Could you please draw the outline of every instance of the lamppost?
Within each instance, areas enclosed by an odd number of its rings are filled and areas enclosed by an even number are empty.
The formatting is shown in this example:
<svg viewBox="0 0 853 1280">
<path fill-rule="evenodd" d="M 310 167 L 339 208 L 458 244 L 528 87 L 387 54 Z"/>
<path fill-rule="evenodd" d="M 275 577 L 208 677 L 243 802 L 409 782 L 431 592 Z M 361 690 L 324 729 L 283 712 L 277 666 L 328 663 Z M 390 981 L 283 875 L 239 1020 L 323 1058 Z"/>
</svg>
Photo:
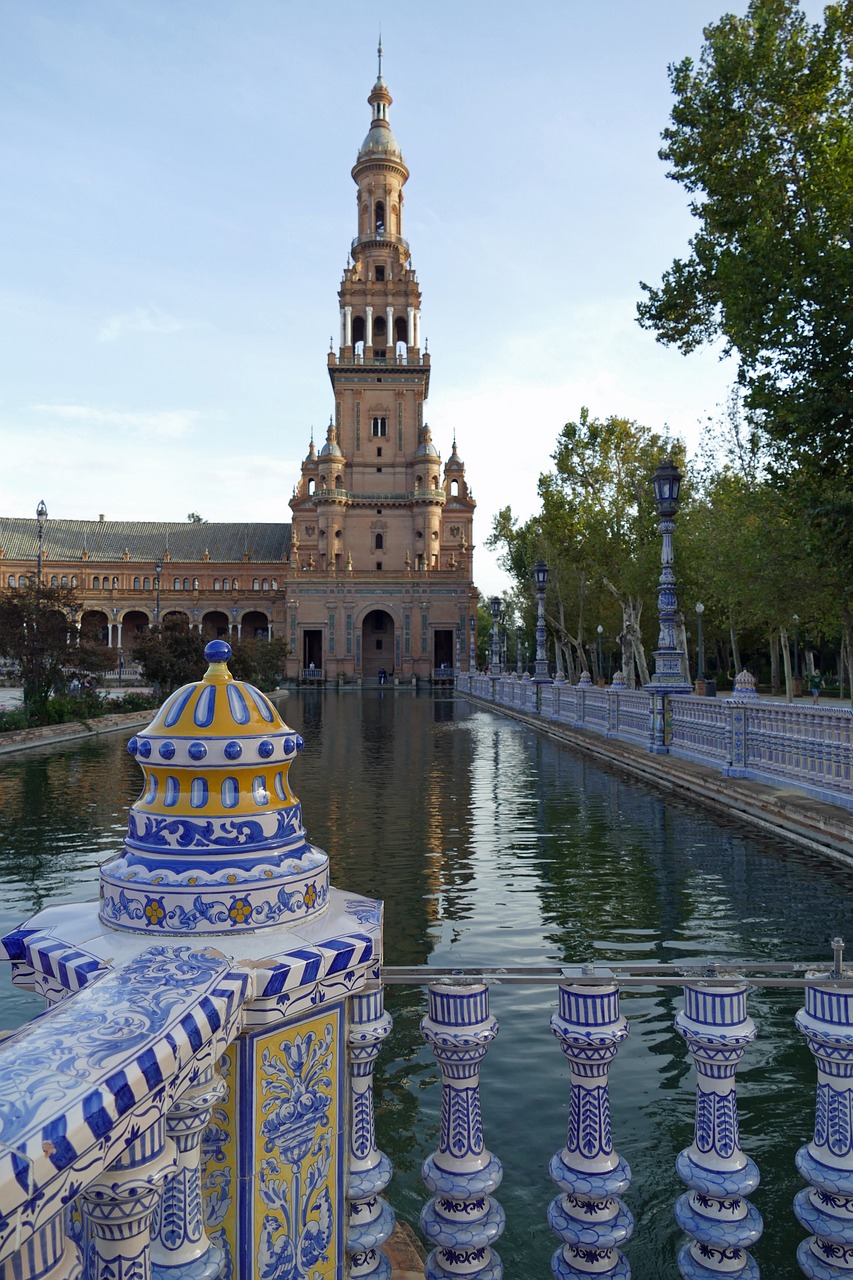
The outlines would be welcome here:
<svg viewBox="0 0 853 1280">
<path fill-rule="evenodd" d="M 534 576 L 537 594 L 536 658 L 534 679 L 538 681 L 548 680 L 548 669 L 546 649 L 546 638 L 544 604 L 545 594 L 549 573 L 548 565 L 544 561 L 538 560 L 534 568 Z"/>
<path fill-rule="evenodd" d="M 40 592 L 42 581 L 43 536 L 48 516 L 46 505 L 43 499 L 38 504 L 36 511 L 36 516 L 38 527 L 37 576 L 37 587 Z"/>
<path fill-rule="evenodd" d="M 523 676 L 522 655 L 522 627 L 517 624 L 516 631 L 516 644 L 517 648 L 516 661 L 517 676 L 520 680 Z"/>
<path fill-rule="evenodd" d="M 455 668 L 454 675 L 458 675 L 461 670 L 462 634 L 462 624 L 458 622 L 455 631 Z"/>
<path fill-rule="evenodd" d="M 799 649 L 799 639 L 798 635 L 799 619 L 799 615 L 793 614 L 794 632 L 794 679 L 799 682 L 800 676 Z M 800 693 L 799 689 L 795 688 L 795 694 Z"/>
<path fill-rule="evenodd" d="M 473 674 L 476 670 L 476 648 L 477 620 L 476 616 L 472 614 L 469 618 L 469 672 Z"/>
<path fill-rule="evenodd" d="M 603 625 L 599 623 L 597 627 L 598 647 L 598 678 L 600 682 L 603 681 L 603 671 L 602 648 Z"/>
<path fill-rule="evenodd" d="M 697 619 L 697 683 L 704 682 L 705 678 L 704 667 L 704 650 L 702 624 L 704 609 L 703 603 L 697 601 L 695 608 Z"/>
<path fill-rule="evenodd" d="M 499 620 L 501 608 L 500 598 L 495 596 L 490 599 L 490 610 L 493 621 L 491 643 L 490 668 L 490 675 L 495 678 L 499 677 L 500 671 L 499 642 Z"/>
<path fill-rule="evenodd" d="M 659 639 L 655 655 L 655 672 L 648 687 L 651 695 L 650 751 L 661 755 L 669 750 L 666 741 L 666 694 L 691 693 L 693 684 L 685 681 L 682 668 L 683 653 L 677 647 L 675 626 L 678 607 L 675 585 L 672 539 L 682 477 L 672 458 L 667 458 L 658 467 L 653 477 L 653 485 L 659 517 L 659 531 L 662 536 L 661 565 L 658 587 Z"/>
<path fill-rule="evenodd" d="M 162 561 L 158 559 L 155 565 L 155 587 L 156 591 L 155 604 L 155 625 L 159 626 L 160 618 L 160 595 L 161 585 Z"/>
</svg>

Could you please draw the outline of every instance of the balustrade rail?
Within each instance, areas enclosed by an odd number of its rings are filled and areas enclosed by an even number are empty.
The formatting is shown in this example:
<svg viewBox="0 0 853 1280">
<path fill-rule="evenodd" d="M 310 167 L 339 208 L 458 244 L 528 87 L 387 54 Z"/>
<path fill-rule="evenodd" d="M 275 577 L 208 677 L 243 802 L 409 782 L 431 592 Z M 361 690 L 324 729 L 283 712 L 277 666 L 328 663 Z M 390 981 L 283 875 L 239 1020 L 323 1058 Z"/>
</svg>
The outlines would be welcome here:
<svg viewBox="0 0 853 1280">
<path fill-rule="evenodd" d="M 665 694 L 665 745 L 671 755 L 717 767 L 726 775 L 794 786 L 819 799 L 853 809 L 853 714 L 849 708 L 788 704 L 759 698 L 748 690 L 746 696 L 714 699 L 686 694 Z M 593 686 L 589 679 L 573 686 L 561 680 L 536 681 L 527 676 L 460 673 L 456 681 L 456 690 L 496 706 L 510 708 L 551 721 L 651 747 L 651 698 L 646 690 L 630 691 L 615 683 L 607 688 Z"/>
<path fill-rule="evenodd" d="M 385 968 L 379 981 L 350 996 L 347 1040 L 349 1073 L 348 1264 L 322 1275 L 388 1278 L 391 1268 L 381 1248 L 394 1224 L 384 1193 L 393 1175 L 389 1159 L 376 1148 L 372 1071 L 392 1026 L 383 1004 L 383 985 L 426 985 L 429 1005 L 420 1029 L 441 1070 L 442 1103 L 436 1149 L 424 1161 L 422 1175 L 428 1197 L 419 1220 L 430 1249 L 424 1276 L 496 1280 L 504 1274 L 497 1246 L 506 1222 L 496 1191 L 502 1179 L 502 1160 L 485 1145 L 489 1119 L 482 1114 L 478 1080 L 498 1025 L 488 1003 L 494 984 L 550 985 L 557 1001 L 550 1025 L 570 1072 L 567 1132 L 549 1164 L 556 1194 L 542 1212 L 556 1238 L 550 1273 L 559 1280 L 587 1276 L 630 1277 L 622 1246 L 645 1229 L 623 1200 L 632 1177 L 611 1122 L 608 1072 L 630 1028 L 620 1008 L 620 990 L 675 986 L 685 997 L 674 1023 L 696 1070 L 694 1135 L 675 1163 L 686 1189 L 672 1211 L 686 1238 L 676 1263 L 685 1279 L 759 1276 L 750 1248 L 761 1238 L 764 1224 L 749 1199 L 760 1172 L 740 1143 L 735 1075 L 757 1032 L 746 1006 L 750 988 L 801 989 L 805 1003 L 794 1019 L 817 1063 L 817 1099 L 813 1137 L 795 1157 L 804 1186 L 792 1209 L 807 1234 L 796 1255 L 803 1274 L 816 1280 L 850 1277 L 853 1258 L 853 974 L 843 967 L 843 942 L 834 938 L 832 964 L 739 964 L 730 971 L 702 960 L 676 965 L 620 963 L 493 969 Z M 227 1086 L 216 1070 L 220 1056 L 244 1028 L 244 1015 L 266 972 L 230 963 L 220 953 L 188 947 L 151 947 L 118 972 L 63 951 L 65 994 L 71 967 L 79 990 L 0 1044 L 0 1073 L 15 1086 L 0 1103 L 0 1272 L 2 1280 L 213 1279 L 222 1274 L 223 1257 L 212 1235 L 222 1220 L 221 1186 L 206 1171 L 203 1155 L 222 1140 L 220 1115 Z M 299 1253 L 279 1251 L 268 1277 L 313 1280 L 315 1258 L 303 1236 Z M 33 979 L 33 948 L 50 948 L 48 940 L 21 936 L 17 980 Z M 304 1143 L 311 1143 L 323 1120 L 303 1107 Z M 258 1272 L 239 1264 L 229 1276 L 253 1280 Z M 308 1055 L 311 1039 L 298 1042 L 298 1053 Z M 41 973 L 49 971 L 46 954 L 38 955 Z M 126 1069 L 130 1050 L 140 1069 Z M 292 1124 L 278 1109 L 275 1124 Z"/>
</svg>

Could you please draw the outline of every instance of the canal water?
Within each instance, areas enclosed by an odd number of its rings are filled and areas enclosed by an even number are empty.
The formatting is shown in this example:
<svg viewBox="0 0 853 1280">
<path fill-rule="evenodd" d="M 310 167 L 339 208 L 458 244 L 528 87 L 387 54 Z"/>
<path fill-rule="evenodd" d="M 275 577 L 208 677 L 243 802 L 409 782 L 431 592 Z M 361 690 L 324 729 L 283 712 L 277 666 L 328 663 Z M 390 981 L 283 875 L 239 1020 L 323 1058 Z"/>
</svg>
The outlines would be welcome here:
<svg viewBox="0 0 853 1280">
<path fill-rule="evenodd" d="M 747 961 L 829 958 L 828 938 L 838 933 L 852 941 L 853 877 L 847 871 L 628 781 L 513 721 L 453 699 L 384 689 L 360 693 L 311 691 L 288 698 L 283 713 L 307 744 L 291 775 L 312 840 L 329 851 L 334 885 L 386 900 L 386 962 L 391 965 L 516 965 L 590 960 L 685 961 L 700 957 Z M 98 862 L 118 848 L 142 777 L 118 735 L 74 748 L 0 760 L 0 926 L 5 932 L 43 905 L 96 895 Z M 486 1142 L 505 1164 L 499 1196 L 509 1223 L 499 1247 L 508 1280 L 548 1277 L 553 1238 L 544 1216 L 554 1190 L 546 1172 L 549 1158 L 565 1141 L 568 1072 L 547 1021 L 557 1002 L 547 988 L 493 988 L 492 1007 L 501 1027 L 482 1068 Z M 650 989 L 622 997 L 631 1030 L 610 1073 L 615 1142 L 634 1172 L 628 1200 L 638 1224 L 627 1251 L 636 1280 L 675 1280 L 679 1236 L 671 1213 L 680 1191 L 674 1157 L 692 1138 L 694 1076 L 672 1021 L 681 1003 L 678 991 Z M 812 1131 L 815 1086 L 812 1058 L 792 1023 L 800 995 L 756 990 L 749 1004 L 760 1031 L 739 1072 L 742 1142 L 764 1177 L 753 1199 L 765 1217 L 765 1236 L 755 1251 L 765 1278 L 795 1280 L 795 1246 L 802 1236 L 790 1204 L 800 1185 L 793 1156 Z M 379 1141 L 396 1166 L 390 1196 L 399 1215 L 415 1224 L 425 1193 L 418 1174 L 422 1160 L 436 1146 L 440 1099 L 437 1067 L 417 1034 L 426 999 L 422 989 L 397 989 L 387 999 L 396 1026 L 380 1057 L 376 1075 Z M 41 1008 L 33 996 L 16 992 L 0 969 L 0 1028 L 18 1025 Z"/>
</svg>

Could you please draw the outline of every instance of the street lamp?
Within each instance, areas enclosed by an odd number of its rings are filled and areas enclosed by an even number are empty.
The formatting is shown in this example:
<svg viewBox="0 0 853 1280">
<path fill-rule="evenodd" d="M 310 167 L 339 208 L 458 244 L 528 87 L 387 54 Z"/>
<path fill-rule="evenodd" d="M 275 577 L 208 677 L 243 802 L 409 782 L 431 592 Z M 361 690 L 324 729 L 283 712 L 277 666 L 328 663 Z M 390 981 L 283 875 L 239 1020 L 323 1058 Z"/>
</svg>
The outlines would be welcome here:
<svg viewBox="0 0 853 1280">
<path fill-rule="evenodd" d="M 521 625 L 517 625 L 516 630 L 516 644 L 517 648 L 516 661 L 517 675 L 520 680 L 523 674 L 522 659 L 522 629 Z"/>
<path fill-rule="evenodd" d="M 476 616 L 472 614 L 469 618 L 469 672 L 473 674 L 476 670 L 476 646 L 477 624 Z"/>
<path fill-rule="evenodd" d="M 41 500 L 38 505 L 36 511 L 36 516 L 38 527 L 37 578 L 37 586 L 40 590 L 42 583 L 42 571 L 43 539 L 46 522 L 47 522 L 48 514 L 45 502 Z"/>
<path fill-rule="evenodd" d="M 457 623 L 455 630 L 455 670 L 454 674 L 457 675 L 461 672 L 462 632 L 462 623 Z"/>
<path fill-rule="evenodd" d="M 537 595 L 537 614 L 535 680 L 548 680 L 548 675 L 544 606 L 545 592 L 549 575 L 548 565 L 540 559 L 534 567 L 534 576 Z"/>
<path fill-rule="evenodd" d="M 704 681 L 705 677 L 704 670 L 704 651 L 702 625 L 702 621 L 704 610 L 704 605 L 700 602 L 696 602 L 695 609 L 697 617 L 697 682 Z"/>
<path fill-rule="evenodd" d="M 799 647 L 798 631 L 799 623 L 799 615 L 793 614 L 794 632 L 794 678 L 798 680 L 800 678 Z"/>
<path fill-rule="evenodd" d="M 156 591 L 155 606 L 155 625 L 159 625 L 160 617 L 160 600 L 162 561 L 158 559 L 155 565 L 155 587 Z"/>
<path fill-rule="evenodd" d="M 667 458 L 658 467 L 653 477 L 653 487 L 659 518 L 659 531 L 662 537 L 661 564 L 658 586 L 658 607 L 659 627 L 658 648 L 654 651 L 655 671 L 648 687 L 651 697 L 651 713 L 649 750 L 656 754 L 668 753 L 666 722 L 666 698 L 668 694 L 688 693 L 692 691 L 692 683 L 685 681 L 682 666 L 683 652 L 677 647 L 676 622 L 678 610 L 673 563 L 673 550 L 672 539 L 682 477 L 672 458 Z"/>
<path fill-rule="evenodd" d="M 501 609 L 501 599 L 495 596 L 490 599 L 490 610 L 493 621 L 491 645 L 490 675 L 496 678 L 500 673 L 499 638 L 499 630 L 498 626 Z"/>
<path fill-rule="evenodd" d="M 598 645 L 598 678 L 602 680 L 603 676 L 602 645 L 603 625 L 599 623 L 597 627 Z"/>
</svg>

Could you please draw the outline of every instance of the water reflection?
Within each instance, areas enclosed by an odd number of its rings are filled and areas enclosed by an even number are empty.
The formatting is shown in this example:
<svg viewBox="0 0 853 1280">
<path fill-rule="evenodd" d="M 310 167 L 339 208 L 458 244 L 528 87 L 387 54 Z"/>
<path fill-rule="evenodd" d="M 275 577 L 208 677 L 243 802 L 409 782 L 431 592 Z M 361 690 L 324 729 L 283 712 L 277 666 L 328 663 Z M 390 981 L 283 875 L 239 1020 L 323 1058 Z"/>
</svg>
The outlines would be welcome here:
<svg viewBox="0 0 853 1280">
<path fill-rule="evenodd" d="M 386 900 L 386 962 L 468 966 L 635 958 L 661 960 L 708 955 L 746 959 L 803 959 L 827 954 L 826 939 L 834 932 L 851 938 L 851 873 L 629 782 L 517 724 L 464 704 L 386 689 L 362 693 L 313 690 L 287 700 L 284 717 L 305 736 L 306 748 L 291 774 L 311 839 L 329 851 L 334 884 Z M 98 862 L 118 847 L 142 776 L 117 737 L 93 744 L 0 761 L 0 923 L 5 931 L 47 902 L 95 895 Z M 555 1001 L 547 990 L 497 987 L 492 1000 L 502 1029 L 486 1060 L 482 1078 L 487 1139 L 506 1165 L 500 1196 L 510 1224 L 500 1248 L 508 1277 L 545 1276 L 554 1242 L 544 1221 L 552 1191 L 546 1164 L 566 1135 L 567 1073 L 557 1044 L 546 1028 Z M 674 1156 L 692 1138 L 693 1080 L 683 1045 L 671 1030 L 679 994 L 652 990 L 628 993 L 623 1004 L 632 1028 L 612 1070 L 614 1123 L 618 1147 L 634 1169 L 628 1200 L 639 1224 L 629 1251 L 636 1280 L 677 1275 L 672 1204 L 682 1189 L 674 1172 Z M 755 1252 L 766 1274 L 783 1280 L 798 1275 L 793 1252 L 801 1234 L 789 1207 L 798 1183 L 793 1152 L 809 1135 L 814 1094 L 812 1058 L 792 1026 L 798 995 L 756 992 L 749 1003 L 760 1032 L 740 1071 L 743 1143 L 762 1168 L 764 1183 L 753 1199 L 767 1220 L 765 1237 Z M 380 1143 L 395 1162 L 394 1203 L 414 1223 L 424 1197 L 419 1164 L 436 1143 L 440 1098 L 434 1061 L 417 1034 L 425 1000 L 418 989 L 388 995 L 396 1027 L 376 1071 Z M 4 982 L 0 986 L 0 1026 L 12 1026 L 34 1013 L 34 1003 Z"/>
</svg>

